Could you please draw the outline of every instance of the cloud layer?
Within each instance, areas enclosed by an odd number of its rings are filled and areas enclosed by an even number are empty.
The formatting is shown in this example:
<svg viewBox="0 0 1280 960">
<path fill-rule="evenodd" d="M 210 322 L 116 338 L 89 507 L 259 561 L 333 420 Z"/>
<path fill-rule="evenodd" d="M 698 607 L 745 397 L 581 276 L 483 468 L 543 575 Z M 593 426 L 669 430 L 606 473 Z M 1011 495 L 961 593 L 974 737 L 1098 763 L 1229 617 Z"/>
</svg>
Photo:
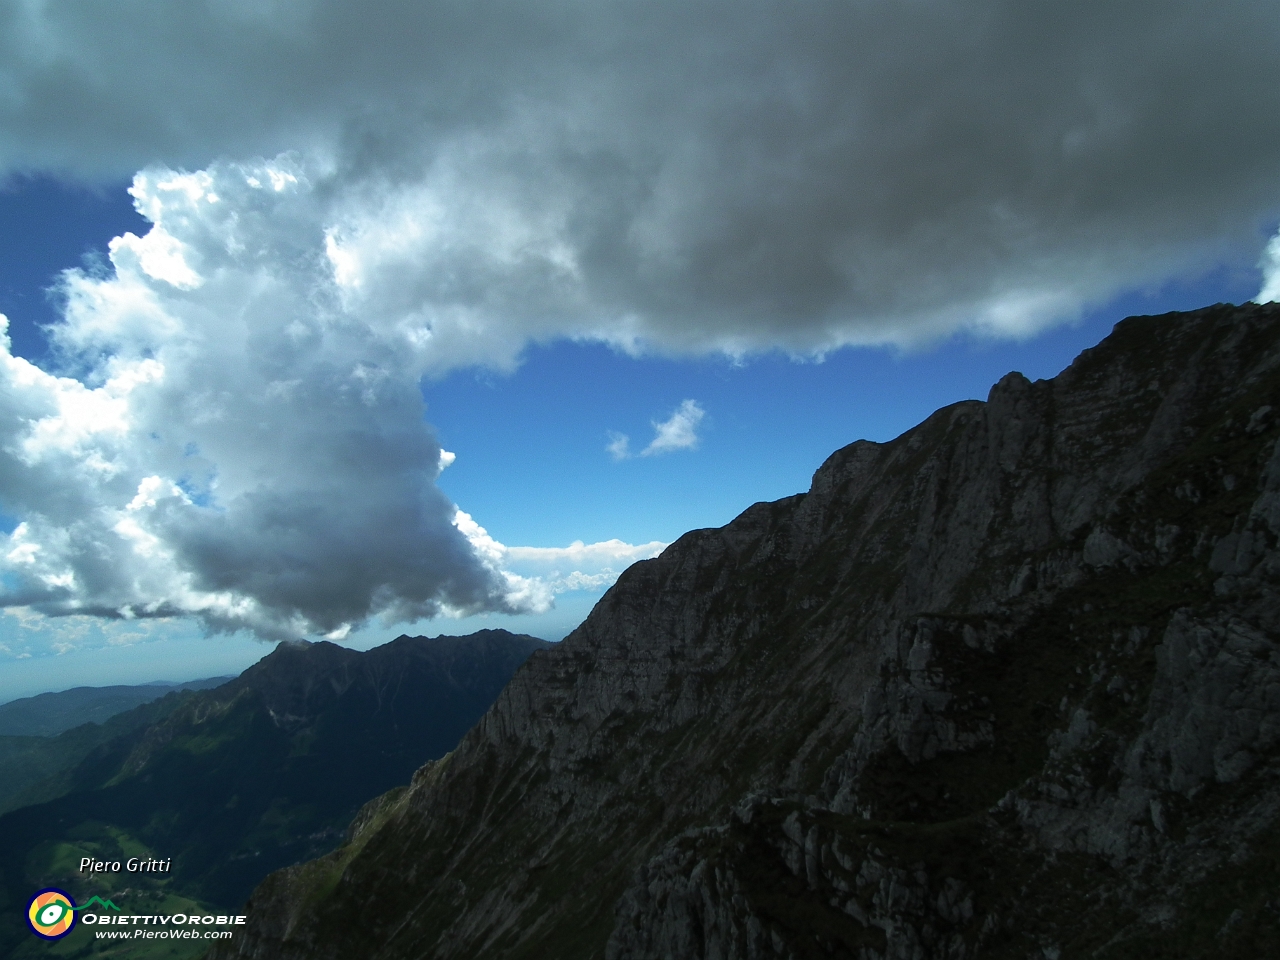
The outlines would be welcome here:
<svg viewBox="0 0 1280 960">
<path fill-rule="evenodd" d="M 512 363 L 525 341 L 573 335 L 658 351 L 787 349 L 805 353 L 852 343 L 913 343 L 961 328 L 1024 336 L 1127 287 L 1212 263 L 1228 249 L 1257 248 L 1257 229 L 1280 211 L 1280 95 L 1270 70 L 1280 52 L 1280 19 L 1266 0 L 1053 3 L 1042 0 L 775 3 L 709 0 L 636 4 L 307 0 L 297 2 L 177 4 L 153 0 L 40 4 L 6 0 L 0 9 L 0 166 L 120 175 L 153 162 L 202 170 L 214 156 L 303 155 L 350 303 L 399 313 L 435 330 L 441 362 Z"/>
<path fill-rule="evenodd" d="M 526 596 L 533 610 L 547 609 L 556 595 L 576 591 L 600 592 L 611 586 L 622 572 L 633 563 L 658 556 L 669 544 L 659 541 L 633 545 L 617 539 L 589 544 L 577 540 L 563 548 L 507 546 L 493 539 L 469 514 L 459 511 L 455 522 L 483 557 L 495 567 L 503 570 L 510 585 L 510 593 Z"/>
</svg>

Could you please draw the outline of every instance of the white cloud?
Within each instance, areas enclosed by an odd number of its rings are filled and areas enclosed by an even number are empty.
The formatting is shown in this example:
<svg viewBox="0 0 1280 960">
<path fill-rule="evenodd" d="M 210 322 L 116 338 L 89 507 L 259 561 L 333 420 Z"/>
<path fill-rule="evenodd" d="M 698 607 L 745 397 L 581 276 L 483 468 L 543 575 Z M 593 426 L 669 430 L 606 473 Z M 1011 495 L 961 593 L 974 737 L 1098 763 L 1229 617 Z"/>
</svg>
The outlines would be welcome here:
<svg viewBox="0 0 1280 960">
<path fill-rule="evenodd" d="M 1269 242 L 1264 250 L 1262 258 L 1259 265 L 1261 269 L 1263 284 L 1254 301 L 1261 303 L 1280 301 L 1280 231 Z"/>
<path fill-rule="evenodd" d="M 696 449 L 699 441 L 697 427 L 705 416 L 705 412 L 695 400 L 685 399 L 666 421 L 652 421 L 655 434 L 653 440 L 640 452 L 640 456 L 647 457 L 682 450 Z M 616 462 L 631 458 L 630 439 L 626 434 L 610 431 L 606 450 Z"/>
<path fill-rule="evenodd" d="M 519 344 L 493 355 L 469 310 L 434 310 L 409 301 L 402 286 L 385 282 L 383 258 L 419 258 L 422 231 L 402 223 L 350 225 L 348 199 L 319 189 L 300 160 L 284 156 L 252 164 L 220 163 L 194 174 L 152 169 L 137 176 L 132 189 L 137 205 L 155 224 L 146 237 L 125 236 L 110 246 L 110 274 L 65 273 L 66 315 L 49 332 L 71 375 L 58 376 L 0 349 L 0 497 L 19 524 L 0 543 L 1 603 L 64 619 L 84 615 L 123 619 L 193 616 L 215 631 L 249 629 L 264 637 L 344 636 L 372 616 L 391 622 L 489 612 L 546 611 L 557 592 L 602 588 L 633 560 L 663 545 L 576 545 L 558 553 L 500 545 L 435 487 L 436 477 L 455 460 L 425 423 L 420 378 L 464 363 L 512 361 Z M 685 403 L 644 453 L 690 446 L 700 409 Z"/>
<path fill-rule="evenodd" d="M 649 456 L 687 449 L 695 449 L 698 443 L 697 427 L 704 417 L 706 412 L 693 400 L 686 398 L 666 421 L 654 422 L 655 437 L 641 453 L 642 456 Z"/>
<path fill-rule="evenodd" d="M 194 175 L 153 170 L 138 176 L 132 189 L 138 205 L 156 224 L 149 234 L 112 243 L 110 275 L 66 272 L 66 317 L 49 332 L 73 376 L 56 376 L 0 349 L 0 497 L 20 523 L 0 543 L 2 603 L 56 616 L 90 615 L 117 618 L 195 616 L 214 630 L 252 629 L 263 636 L 340 635 L 373 615 L 404 622 L 444 612 L 525 611 L 542 602 L 487 562 L 453 523 L 455 508 L 434 484 L 439 471 L 452 462 L 425 422 L 419 379 L 436 361 L 436 347 L 394 316 L 348 311 L 323 250 L 326 220 L 304 170 L 288 158 L 248 165 L 220 164 Z"/>
<path fill-rule="evenodd" d="M 631 457 L 629 436 L 615 431 L 608 431 L 609 441 L 605 449 L 615 461 L 620 461 Z"/>
<path fill-rule="evenodd" d="M 162 229 L 157 227 L 148 232 L 142 239 L 129 232 L 111 241 L 109 247 L 113 262 L 120 264 L 130 262 L 151 278 L 162 280 L 178 289 L 188 290 L 199 286 L 203 281 L 186 262 L 186 251 L 182 243 Z"/>
<path fill-rule="evenodd" d="M 489 565 L 507 578 L 512 590 L 530 598 L 530 608 L 539 613 L 551 607 L 554 596 L 571 591 L 600 591 L 614 583 L 622 572 L 633 563 L 658 556 L 669 544 L 658 541 L 635 545 L 616 539 L 589 544 L 577 540 L 566 547 L 507 546 L 495 540 L 468 514 L 459 509 L 454 522 Z"/>
</svg>

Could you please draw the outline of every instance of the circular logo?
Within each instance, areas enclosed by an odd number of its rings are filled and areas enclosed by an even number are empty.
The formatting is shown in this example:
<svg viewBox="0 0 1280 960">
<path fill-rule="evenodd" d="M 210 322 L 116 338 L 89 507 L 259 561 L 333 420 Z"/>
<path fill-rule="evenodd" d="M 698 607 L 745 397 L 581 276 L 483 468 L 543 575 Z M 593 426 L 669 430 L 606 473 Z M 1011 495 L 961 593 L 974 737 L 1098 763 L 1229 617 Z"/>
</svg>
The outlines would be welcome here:
<svg viewBox="0 0 1280 960">
<path fill-rule="evenodd" d="M 57 940 L 68 934 L 75 925 L 76 920 L 74 900 L 64 891 L 53 888 L 47 888 L 38 892 L 30 901 L 27 914 L 29 923 L 34 933 L 47 940 Z"/>
</svg>

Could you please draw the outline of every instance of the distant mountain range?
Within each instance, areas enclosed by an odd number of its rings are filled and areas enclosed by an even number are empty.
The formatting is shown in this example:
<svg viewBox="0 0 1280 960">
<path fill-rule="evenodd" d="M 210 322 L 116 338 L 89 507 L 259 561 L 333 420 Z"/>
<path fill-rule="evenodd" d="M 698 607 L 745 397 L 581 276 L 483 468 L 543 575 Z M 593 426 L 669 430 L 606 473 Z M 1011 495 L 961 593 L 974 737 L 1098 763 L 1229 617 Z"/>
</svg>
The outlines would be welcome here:
<svg viewBox="0 0 1280 960">
<path fill-rule="evenodd" d="M 209 955 L 267 960 L 573 960 L 887 958 L 1250 958 L 1280 954 L 1280 305 L 1218 306 L 1188 314 L 1131 318 L 1052 381 L 1005 376 L 984 402 L 954 403 L 889 443 L 856 442 L 829 457 L 805 494 L 753 506 L 723 529 L 689 532 L 657 558 L 632 565 L 573 634 L 532 656 L 457 749 L 363 811 L 338 851 L 271 875 L 252 895 L 247 929 Z"/>
<path fill-rule="evenodd" d="M 189 695 L 182 691 L 172 691 L 160 698 L 114 715 L 102 723 L 85 723 L 53 736 L 0 736 L 0 767 L 5 773 L 0 779 L 0 813 L 60 796 L 68 790 L 69 778 L 77 766 L 96 749 L 135 730 L 160 721 L 175 709 Z"/>
<path fill-rule="evenodd" d="M 230 681 L 233 677 L 225 676 L 179 683 L 158 681 L 143 685 L 92 687 L 80 687 L 14 700 L 0 705 L 0 737 L 19 736 L 53 736 L 86 723 L 101 724 L 111 717 L 176 691 L 209 689 Z"/>
<path fill-rule="evenodd" d="M 199 904 L 233 912 L 268 871 L 332 850 L 363 803 L 408 780 L 421 763 L 446 755 L 489 706 L 530 652 L 552 645 L 531 637 L 491 629 L 465 637 L 403 637 L 362 654 L 327 642 L 284 644 L 237 678 L 212 690 L 175 693 L 107 721 L 124 732 L 95 746 L 84 759 L 46 786 L 47 799 L 0 816 L 0 895 L 9 904 L 21 903 L 41 886 L 57 885 L 82 900 L 95 894 L 112 899 L 126 911 L 148 903 Z M 131 855 L 172 859 L 172 874 L 161 879 L 109 875 L 92 880 L 75 871 L 80 857 L 121 861 Z M 29 937 L 17 910 L 0 915 L 0 956 L 23 956 L 43 945 Z"/>
<path fill-rule="evenodd" d="M 222 677 L 177 684 L 162 682 L 137 686 L 83 687 L 16 700 L 0 706 L 0 798 L 0 813 L 58 796 L 66 790 L 65 779 L 94 749 L 135 729 L 158 721 L 176 707 L 183 691 L 210 689 L 234 678 Z"/>
</svg>

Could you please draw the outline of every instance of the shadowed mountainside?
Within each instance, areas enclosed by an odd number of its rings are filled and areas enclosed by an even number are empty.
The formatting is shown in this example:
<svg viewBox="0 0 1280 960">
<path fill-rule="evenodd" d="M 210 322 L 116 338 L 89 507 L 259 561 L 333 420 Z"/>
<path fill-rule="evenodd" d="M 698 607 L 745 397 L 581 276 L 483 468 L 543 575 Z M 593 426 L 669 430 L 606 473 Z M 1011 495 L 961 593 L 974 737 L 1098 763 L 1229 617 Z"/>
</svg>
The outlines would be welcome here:
<svg viewBox="0 0 1280 960">
<path fill-rule="evenodd" d="M 239 677 L 214 690 L 187 694 L 166 716 L 98 747 L 62 780 L 58 798 L 0 816 L 0 891 L 11 906 L 24 903 L 33 890 L 55 884 L 83 901 L 94 894 L 110 897 L 131 911 L 156 898 L 179 896 L 226 911 L 236 909 L 268 871 L 326 852 L 341 840 L 345 826 L 368 799 L 407 781 L 417 766 L 448 753 L 493 701 L 519 665 L 546 642 L 494 629 L 463 637 L 403 637 L 363 653 L 328 643 L 283 643 Z M 124 874 L 90 878 L 75 869 L 83 855 L 107 861 L 150 856 L 172 859 L 172 874 L 148 878 Z M 0 956 L 14 940 L 36 949 L 16 906 L 0 929 Z"/>
<path fill-rule="evenodd" d="M 158 722 L 176 708 L 184 691 L 209 689 L 231 680 L 229 676 L 177 684 L 159 683 L 140 686 L 84 687 L 13 701 L 0 706 L 0 728 L 9 731 L 0 737 L 0 813 L 52 799 L 65 792 L 72 771 L 91 751 L 136 729 Z"/>
<path fill-rule="evenodd" d="M 579 629 L 555 647 L 534 654 L 455 753 L 418 771 L 410 787 L 366 807 L 339 851 L 270 876 L 252 895 L 248 930 L 210 956 L 281 960 L 375 958 L 792 958 L 1259 957 L 1276 951 L 1280 926 L 1280 553 L 1280 306 L 1221 305 L 1192 313 L 1128 319 L 1052 381 L 1007 375 L 984 402 L 955 403 L 888 444 L 856 442 L 826 460 L 807 494 L 753 506 L 723 529 L 695 531 L 623 575 Z"/>
</svg>

